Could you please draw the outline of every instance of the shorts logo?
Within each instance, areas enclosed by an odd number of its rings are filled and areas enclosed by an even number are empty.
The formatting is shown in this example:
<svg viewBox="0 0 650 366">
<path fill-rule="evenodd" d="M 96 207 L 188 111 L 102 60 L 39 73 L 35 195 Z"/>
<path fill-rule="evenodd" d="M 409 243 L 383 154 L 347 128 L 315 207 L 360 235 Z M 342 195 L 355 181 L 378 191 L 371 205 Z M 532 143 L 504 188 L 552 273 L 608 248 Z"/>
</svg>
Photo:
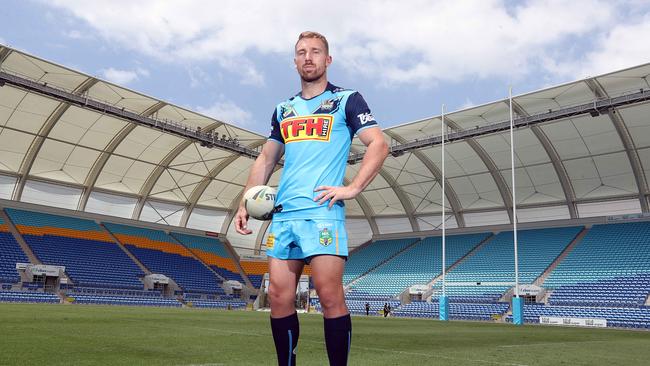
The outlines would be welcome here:
<svg viewBox="0 0 650 366">
<path fill-rule="evenodd" d="M 267 236 L 266 247 L 267 249 L 271 249 L 274 247 L 275 237 L 273 233 L 270 233 L 268 237 Z"/>
<path fill-rule="evenodd" d="M 323 114 L 325 115 L 312 115 L 288 118 L 281 121 L 280 126 L 281 133 L 284 141 L 286 143 L 311 140 L 314 141 L 322 141 L 329 142 L 331 129 L 333 124 L 333 115 Z"/>
<path fill-rule="evenodd" d="M 333 238 L 331 232 L 326 228 L 324 228 L 319 231 L 319 243 L 324 246 L 328 246 L 333 242 Z"/>
</svg>

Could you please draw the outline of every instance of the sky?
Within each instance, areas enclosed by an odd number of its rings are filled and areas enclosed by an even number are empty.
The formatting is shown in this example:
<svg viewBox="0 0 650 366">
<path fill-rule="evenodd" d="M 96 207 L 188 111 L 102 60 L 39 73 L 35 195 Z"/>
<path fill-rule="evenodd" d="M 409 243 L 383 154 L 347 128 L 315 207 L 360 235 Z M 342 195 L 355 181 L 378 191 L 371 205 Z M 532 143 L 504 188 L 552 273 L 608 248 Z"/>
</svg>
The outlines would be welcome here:
<svg viewBox="0 0 650 366">
<path fill-rule="evenodd" d="M 329 80 L 336 85 L 357 90 L 363 95 L 382 127 L 398 125 L 440 114 L 442 103 L 451 111 L 506 98 L 510 84 L 515 95 L 650 62 L 650 1 L 548 0 L 544 1 L 480 0 L 341 1 L 313 2 L 281 0 L 267 1 L 39 0 L 0 0 L 0 43 L 162 100 L 262 134 L 268 133 L 272 111 L 277 103 L 299 92 L 300 83 L 293 64 L 293 48 L 299 33 L 305 30 L 319 31 L 328 38 L 333 62 L 328 71 Z"/>
</svg>

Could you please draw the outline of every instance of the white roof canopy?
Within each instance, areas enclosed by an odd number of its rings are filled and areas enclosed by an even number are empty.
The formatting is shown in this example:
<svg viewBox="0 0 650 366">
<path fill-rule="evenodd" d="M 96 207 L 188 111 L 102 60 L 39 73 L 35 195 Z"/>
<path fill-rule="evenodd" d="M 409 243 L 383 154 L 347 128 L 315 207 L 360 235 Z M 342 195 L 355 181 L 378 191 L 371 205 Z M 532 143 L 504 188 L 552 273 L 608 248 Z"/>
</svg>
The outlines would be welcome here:
<svg viewBox="0 0 650 366">
<path fill-rule="evenodd" d="M 180 218 L 172 220 L 185 227 L 194 210 L 212 210 L 230 213 L 235 209 L 253 159 L 224 149 L 203 147 L 197 142 L 10 85 L 0 86 L 0 154 L 1 196 L 23 201 L 26 182 L 52 183 L 75 189 L 77 210 L 86 211 L 90 197 L 122 196 L 132 218 L 139 219 L 143 213 Z M 650 171 L 650 103 L 644 102 L 617 108 L 596 116 L 582 115 L 516 129 L 515 135 L 517 194 L 517 205 L 523 209 L 544 209 L 551 216 L 540 215 L 545 219 L 593 215 L 590 204 L 601 202 L 619 202 L 619 212 L 648 212 L 648 175 Z M 440 145 L 407 151 L 401 156 L 389 156 L 379 175 L 357 199 L 348 203 L 348 217 L 368 217 L 373 234 L 380 233 L 375 218 L 406 220 L 414 231 L 428 230 L 440 224 L 441 200 Z M 481 214 L 492 212 L 497 220 L 511 220 L 510 151 L 508 131 L 453 142 L 446 145 L 447 208 L 454 225 L 465 227 L 468 215 L 473 223 L 481 221 Z M 143 116 L 172 121 L 238 139 L 244 147 L 255 149 L 265 142 L 263 136 L 0 45 L 0 71 L 111 105 Z M 559 109 L 649 88 L 650 63 L 641 66 L 517 96 L 513 103 L 516 115 L 523 116 Z M 509 120 L 508 100 L 502 100 L 447 114 L 445 119 L 451 131 L 462 131 Z M 439 135 L 441 118 L 437 116 L 384 130 L 386 139 L 393 145 Z M 360 168 L 357 164 L 348 166 L 346 180 L 351 180 Z M 228 216 L 216 231 L 226 231 L 230 221 Z M 355 139 L 352 151 L 363 151 L 363 146 Z M 280 169 L 272 177 L 271 184 L 278 184 Z M 538 217 L 523 210 L 527 218 Z"/>
</svg>

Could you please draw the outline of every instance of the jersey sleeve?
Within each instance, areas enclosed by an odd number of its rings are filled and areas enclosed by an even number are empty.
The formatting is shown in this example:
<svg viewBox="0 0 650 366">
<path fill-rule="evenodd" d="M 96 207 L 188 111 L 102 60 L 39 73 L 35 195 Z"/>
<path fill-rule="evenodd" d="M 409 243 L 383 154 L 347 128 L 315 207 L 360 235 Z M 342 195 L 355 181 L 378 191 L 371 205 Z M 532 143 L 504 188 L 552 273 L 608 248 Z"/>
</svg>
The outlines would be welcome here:
<svg viewBox="0 0 650 366">
<path fill-rule="evenodd" d="M 284 144 L 284 140 L 282 137 L 280 130 L 280 125 L 277 119 L 277 109 L 276 107 L 272 116 L 271 121 L 271 130 L 270 134 L 268 138 L 278 142 Z"/>
<path fill-rule="evenodd" d="M 346 117 L 346 122 L 350 130 L 351 136 L 353 136 L 363 129 L 374 126 L 378 126 L 366 102 L 359 92 L 353 92 L 348 98 L 345 109 Z"/>
</svg>

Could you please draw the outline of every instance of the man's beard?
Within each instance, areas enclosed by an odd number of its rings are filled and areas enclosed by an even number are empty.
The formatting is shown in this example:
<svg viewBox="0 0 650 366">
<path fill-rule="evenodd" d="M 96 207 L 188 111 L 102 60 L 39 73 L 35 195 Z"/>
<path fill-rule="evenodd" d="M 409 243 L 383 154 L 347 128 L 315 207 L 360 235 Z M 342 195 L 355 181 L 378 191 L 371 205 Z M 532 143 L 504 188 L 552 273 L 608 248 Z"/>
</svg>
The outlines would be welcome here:
<svg viewBox="0 0 650 366">
<path fill-rule="evenodd" d="M 302 81 L 309 82 L 313 82 L 318 80 L 324 76 L 325 74 L 324 70 L 323 72 L 322 72 L 318 74 L 308 75 L 307 73 L 299 72 L 300 78 L 301 76 Z"/>
</svg>

